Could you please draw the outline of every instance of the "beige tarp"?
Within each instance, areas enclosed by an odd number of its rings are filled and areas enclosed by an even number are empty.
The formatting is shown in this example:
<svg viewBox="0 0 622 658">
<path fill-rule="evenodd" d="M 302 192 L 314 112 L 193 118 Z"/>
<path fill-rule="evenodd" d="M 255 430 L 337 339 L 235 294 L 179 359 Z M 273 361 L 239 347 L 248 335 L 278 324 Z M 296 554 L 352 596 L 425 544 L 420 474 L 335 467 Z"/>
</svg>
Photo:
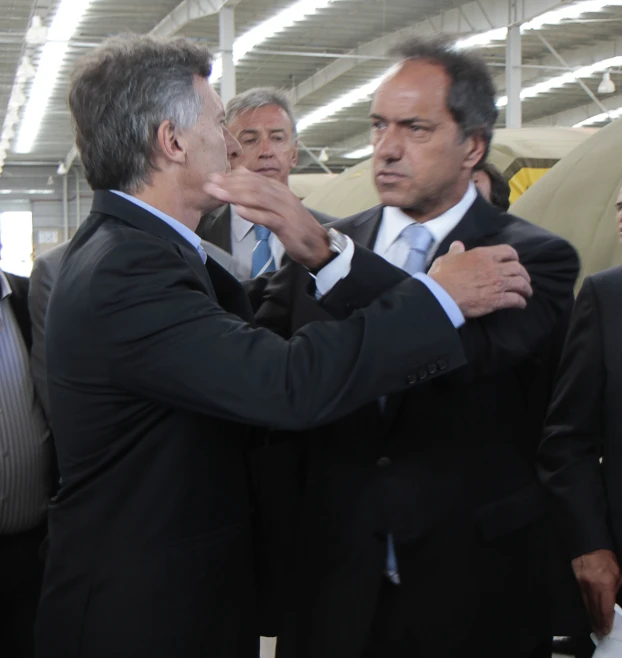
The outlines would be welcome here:
<svg viewBox="0 0 622 658">
<path fill-rule="evenodd" d="M 619 154 L 622 143 L 622 119 L 600 130 L 590 137 L 564 158 L 543 178 L 527 191 L 509 210 L 515 214 L 544 227 L 568 239 L 579 251 L 582 261 L 582 271 L 581 280 L 585 276 L 622 263 L 622 249 L 618 242 L 615 214 L 615 201 L 622 182 L 622 159 Z"/>
<path fill-rule="evenodd" d="M 569 153 L 593 133 L 594 129 L 552 128 L 524 128 L 516 130 L 502 129 L 496 130 L 489 158 L 510 180 L 513 198 L 517 198 L 557 162 Z M 362 211 L 380 203 L 371 174 L 371 159 L 358 164 L 327 183 L 304 199 L 305 205 L 336 217 L 345 217 L 351 214 Z"/>
<path fill-rule="evenodd" d="M 294 174 L 290 175 L 288 181 L 290 190 L 300 199 L 303 199 L 316 190 L 320 189 L 329 181 L 337 177 L 337 174 L 322 173 L 324 174 Z"/>
</svg>

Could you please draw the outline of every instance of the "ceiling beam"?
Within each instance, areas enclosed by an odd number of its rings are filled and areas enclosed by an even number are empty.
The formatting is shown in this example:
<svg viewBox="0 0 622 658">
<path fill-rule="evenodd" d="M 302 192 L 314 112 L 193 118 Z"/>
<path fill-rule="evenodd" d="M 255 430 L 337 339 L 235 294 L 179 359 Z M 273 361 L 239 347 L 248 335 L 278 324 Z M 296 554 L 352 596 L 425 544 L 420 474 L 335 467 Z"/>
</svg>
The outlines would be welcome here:
<svg viewBox="0 0 622 658">
<path fill-rule="evenodd" d="M 426 35 L 437 32 L 443 32 L 457 36 L 481 32 L 508 26 L 508 9 L 507 4 L 498 0 L 477 0 L 445 11 L 374 40 L 360 45 L 347 53 L 347 58 L 339 59 L 327 65 L 305 80 L 299 83 L 292 91 L 292 96 L 296 104 L 354 68 L 360 61 L 355 57 L 378 57 L 385 56 L 389 48 L 402 38 L 415 34 Z M 558 0 L 525 0 L 521 4 L 520 21 L 525 22 L 561 5 Z"/>
<path fill-rule="evenodd" d="M 548 126 L 552 127 L 561 126 L 572 126 L 582 121 L 591 117 L 602 113 L 602 109 L 594 102 L 543 117 L 524 125 L 531 126 Z M 622 107 L 622 94 L 616 94 L 605 97 L 599 97 L 601 102 L 607 110 L 614 110 Z"/>
</svg>

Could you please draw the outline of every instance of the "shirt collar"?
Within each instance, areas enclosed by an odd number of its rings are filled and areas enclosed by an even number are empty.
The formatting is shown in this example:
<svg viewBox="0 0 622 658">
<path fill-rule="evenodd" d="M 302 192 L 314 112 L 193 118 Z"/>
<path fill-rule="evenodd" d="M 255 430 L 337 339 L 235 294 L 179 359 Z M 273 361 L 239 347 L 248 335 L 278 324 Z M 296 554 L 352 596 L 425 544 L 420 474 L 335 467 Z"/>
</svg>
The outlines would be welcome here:
<svg viewBox="0 0 622 658">
<path fill-rule="evenodd" d="M 237 212 L 235 206 L 231 204 L 231 222 L 232 234 L 237 242 L 241 242 L 252 229 L 254 225 L 240 216 Z"/>
<path fill-rule="evenodd" d="M 12 290 L 9 282 L 7 278 L 2 270 L 0 270 L 0 299 L 2 300 L 12 294 Z"/>
<path fill-rule="evenodd" d="M 477 193 L 475 184 L 471 181 L 463 198 L 454 206 L 436 218 L 427 221 L 424 225 L 429 230 L 433 237 L 435 248 L 439 245 L 459 223 L 477 198 Z M 387 238 L 387 247 L 396 241 L 405 227 L 416 222 L 398 207 L 385 206 L 383 213 L 383 222 L 386 226 Z"/>
<path fill-rule="evenodd" d="M 185 225 L 172 217 L 147 203 L 135 197 L 117 190 L 109 190 L 113 193 L 116 194 L 140 207 L 154 215 L 166 223 L 183 237 L 187 241 L 201 254 L 202 250 L 201 239 L 197 234 Z"/>
</svg>

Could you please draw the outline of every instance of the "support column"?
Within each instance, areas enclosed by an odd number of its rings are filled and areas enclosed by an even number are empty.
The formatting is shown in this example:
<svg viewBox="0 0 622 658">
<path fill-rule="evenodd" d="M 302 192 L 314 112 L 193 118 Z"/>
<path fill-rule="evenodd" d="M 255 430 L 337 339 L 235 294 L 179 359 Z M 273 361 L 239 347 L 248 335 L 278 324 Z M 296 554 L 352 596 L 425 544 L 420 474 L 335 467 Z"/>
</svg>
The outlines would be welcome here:
<svg viewBox="0 0 622 658">
<path fill-rule="evenodd" d="M 233 44 L 235 37 L 234 8 L 226 6 L 220 10 L 219 17 L 219 27 L 220 47 L 222 58 L 222 76 L 220 82 L 220 95 L 225 106 L 228 102 L 236 93 L 236 81 L 235 68 L 233 60 Z"/>
<path fill-rule="evenodd" d="M 522 84 L 522 56 L 520 24 L 516 23 L 509 27 L 506 49 L 506 91 L 508 99 L 508 104 L 506 110 L 506 128 L 520 128 L 522 124 L 522 112 L 520 95 Z"/>
</svg>

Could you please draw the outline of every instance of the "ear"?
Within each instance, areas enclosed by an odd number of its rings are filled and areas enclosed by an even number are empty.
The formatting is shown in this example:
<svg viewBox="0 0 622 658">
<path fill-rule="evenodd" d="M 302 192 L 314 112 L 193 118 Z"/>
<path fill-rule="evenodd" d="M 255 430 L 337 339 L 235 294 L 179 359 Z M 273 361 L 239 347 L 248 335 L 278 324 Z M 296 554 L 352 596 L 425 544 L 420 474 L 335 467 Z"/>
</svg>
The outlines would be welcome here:
<svg viewBox="0 0 622 658">
<path fill-rule="evenodd" d="M 298 155 L 298 140 L 297 138 L 294 142 L 294 149 L 290 164 L 290 169 L 292 169 L 297 165 Z"/>
<path fill-rule="evenodd" d="M 157 141 L 158 149 L 162 157 L 171 162 L 183 164 L 186 160 L 186 155 L 188 146 L 186 137 L 179 134 L 174 125 L 170 120 L 165 120 L 159 125 L 157 133 Z"/>
<path fill-rule="evenodd" d="M 466 168 L 473 170 L 478 163 L 483 159 L 487 146 L 484 136 L 480 131 L 469 136 L 465 141 L 465 143 L 467 150 L 464 164 Z"/>
</svg>

